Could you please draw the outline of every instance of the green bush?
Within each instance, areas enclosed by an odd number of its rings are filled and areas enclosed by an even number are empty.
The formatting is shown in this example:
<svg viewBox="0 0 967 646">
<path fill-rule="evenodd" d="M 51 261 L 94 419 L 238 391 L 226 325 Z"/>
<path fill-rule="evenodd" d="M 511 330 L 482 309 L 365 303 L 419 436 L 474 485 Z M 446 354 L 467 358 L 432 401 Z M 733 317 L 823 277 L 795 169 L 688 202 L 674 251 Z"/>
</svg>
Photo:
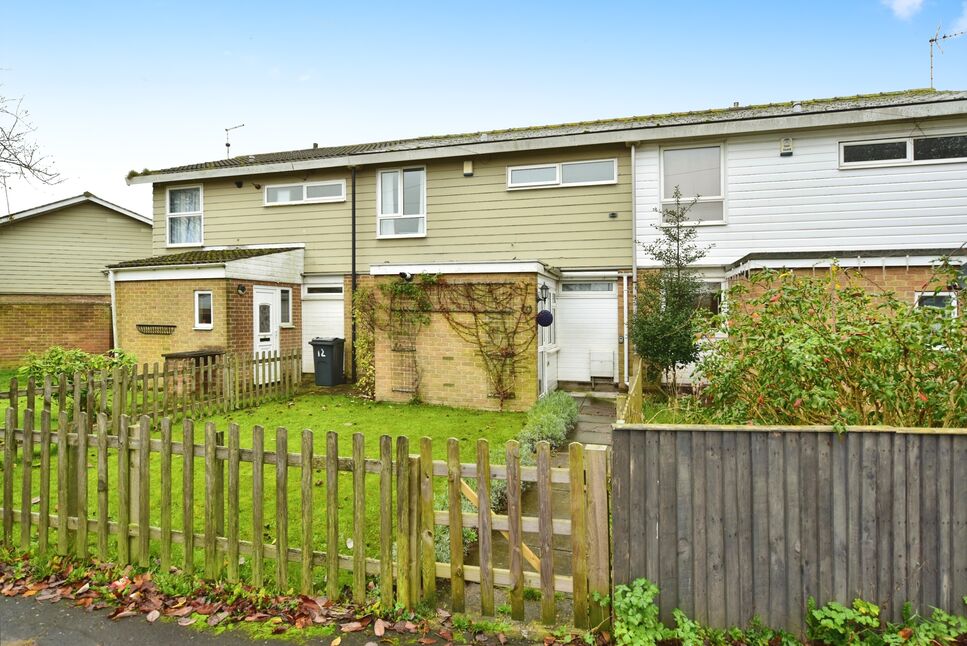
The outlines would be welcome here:
<svg viewBox="0 0 967 646">
<path fill-rule="evenodd" d="M 434 533 L 434 547 L 435 557 L 438 562 L 450 563 L 451 538 L 450 529 L 447 525 L 437 528 Z M 477 529 L 464 527 L 462 531 L 463 537 L 463 549 L 464 555 L 468 554 L 471 546 L 478 541 Z M 449 501 L 447 492 L 438 492 L 434 497 L 434 510 L 448 510 Z M 461 494 L 461 511 L 468 513 L 474 513 L 478 510 Z"/>
<path fill-rule="evenodd" d="M 78 349 L 67 349 L 57 346 L 53 346 L 41 354 L 30 352 L 26 355 L 24 364 L 18 371 L 23 380 L 33 377 L 36 383 L 42 383 L 45 377 L 49 376 L 54 379 L 63 374 L 71 377 L 76 373 L 98 372 L 103 370 L 109 371 L 115 368 L 129 368 L 136 365 L 136 358 L 122 350 L 115 348 L 104 354 L 91 354 Z"/>
<path fill-rule="evenodd" d="M 516 438 L 520 444 L 520 456 L 522 465 L 535 465 L 537 445 L 539 441 L 548 441 L 552 449 L 560 448 L 566 443 L 567 435 L 576 425 L 578 414 L 578 406 L 573 397 L 562 391 L 555 391 L 539 399 L 529 411 L 523 428 Z M 491 507 L 498 512 L 505 512 L 507 501 L 507 484 L 505 480 L 493 480 L 491 487 Z M 523 483 L 525 487 L 530 483 Z"/>
<path fill-rule="evenodd" d="M 889 292 L 873 294 L 862 280 L 834 266 L 824 275 L 815 277 L 765 271 L 752 274 L 748 285 L 740 283 L 729 291 L 726 311 L 712 319 L 705 331 L 705 351 L 696 368 L 707 384 L 702 392 L 714 422 L 730 423 L 866 425 L 961 427 L 967 423 L 967 317 L 937 308 L 919 308 Z M 928 284 L 946 289 L 957 280 L 956 270 L 942 266 Z"/>
</svg>

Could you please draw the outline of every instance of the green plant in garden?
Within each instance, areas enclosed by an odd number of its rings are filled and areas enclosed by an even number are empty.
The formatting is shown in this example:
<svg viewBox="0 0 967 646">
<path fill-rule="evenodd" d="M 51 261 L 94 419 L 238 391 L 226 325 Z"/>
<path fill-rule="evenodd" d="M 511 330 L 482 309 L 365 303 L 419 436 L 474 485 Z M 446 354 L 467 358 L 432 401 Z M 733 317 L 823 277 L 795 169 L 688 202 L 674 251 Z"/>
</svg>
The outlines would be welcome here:
<svg viewBox="0 0 967 646">
<path fill-rule="evenodd" d="M 622 585 L 615 587 L 613 601 L 614 617 L 614 640 L 620 646 L 652 646 L 663 640 L 671 637 L 671 633 L 659 618 L 659 609 L 655 601 L 659 591 L 657 586 L 646 579 L 641 578 L 628 585 Z"/>
<path fill-rule="evenodd" d="M 78 349 L 67 349 L 54 345 L 41 354 L 29 352 L 24 359 L 24 363 L 17 372 L 24 381 L 30 378 L 34 379 L 35 384 L 42 384 L 47 376 L 54 380 L 65 374 L 71 380 L 76 373 L 97 373 L 102 371 L 109 372 L 116 368 L 129 369 L 137 365 L 136 357 L 118 348 L 113 349 L 103 354 L 91 354 Z M 86 410 L 87 386 L 85 382 L 81 388 L 81 408 Z M 73 402 L 73 389 L 71 391 L 62 406 L 69 407 Z M 100 393 L 94 391 L 95 405 L 99 404 Z M 59 398 L 59 393 L 55 391 L 54 396 Z"/>
<path fill-rule="evenodd" d="M 806 620 L 807 636 L 811 640 L 835 646 L 858 643 L 868 643 L 871 637 L 880 628 L 879 607 L 861 599 L 854 599 L 852 606 L 848 608 L 837 602 L 831 602 L 820 608 L 816 607 L 815 599 L 810 598 L 807 605 L 808 611 Z"/>
<path fill-rule="evenodd" d="M 672 384 L 672 392 L 677 391 L 676 368 L 691 363 L 699 355 L 696 340 L 695 315 L 706 288 L 694 273 L 693 264 L 705 256 L 709 248 L 697 245 L 697 228 L 689 222 L 689 212 L 698 198 L 683 204 L 681 190 L 676 186 L 674 192 L 675 206 L 655 210 L 659 215 L 659 224 L 655 226 L 659 234 L 655 241 L 644 247 L 645 252 L 661 265 L 660 270 L 644 273 L 639 285 L 636 311 L 631 320 L 630 335 L 637 353 L 643 358 L 650 372 L 664 375 Z"/>
<path fill-rule="evenodd" d="M 434 547 L 435 559 L 439 562 L 450 563 L 451 537 L 449 525 L 436 528 L 434 535 Z M 463 527 L 462 532 L 462 542 L 464 555 L 468 554 L 470 549 L 478 540 L 478 534 L 475 528 Z M 448 492 L 440 491 L 434 495 L 434 510 L 446 510 L 449 505 Z M 461 511 L 465 513 L 476 513 L 477 508 L 461 494 Z"/>
<path fill-rule="evenodd" d="M 821 276 L 803 276 L 788 272 L 762 271 L 728 290 L 727 311 L 712 318 L 703 329 L 707 348 L 696 367 L 707 384 L 703 393 L 713 420 L 726 423 L 873 425 L 955 427 L 967 425 L 967 317 L 955 316 L 951 310 L 928 307 L 918 308 L 890 292 L 872 293 L 868 286 L 856 284 L 862 279 L 834 266 Z M 956 270 L 944 264 L 922 290 L 946 289 L 957 280 Z"/>
<path fill-rule="evenodd" d="M 355 337 L 353 341 L 356 365 L 356 389 L 359 394 L 370 399 L 375 398 L 375 303 L 372 290 L 368 288 L 360 288 L 353 297 L 353 317 L 355 324 Z"/>
</svg>

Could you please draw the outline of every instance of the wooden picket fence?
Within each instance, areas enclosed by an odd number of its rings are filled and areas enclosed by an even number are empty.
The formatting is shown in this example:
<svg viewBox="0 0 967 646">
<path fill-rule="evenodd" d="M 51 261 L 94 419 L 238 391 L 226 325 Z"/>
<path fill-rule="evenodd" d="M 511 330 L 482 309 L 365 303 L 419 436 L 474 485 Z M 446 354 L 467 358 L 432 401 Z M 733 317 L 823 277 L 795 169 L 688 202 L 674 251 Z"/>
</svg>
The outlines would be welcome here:
<svg viewBox="0 0 967 646">
<path fill-rule="evenodd" d="M 212 423 L 205 424 L 202 444 L 197 444 L 194 421 L 186 417 L 177 443 L 170 418 L 161 418 L 152 437 L 152 418 L 121 416 L 116 423 L 103 412 L 90 417 L 83 410 L 73 421 L 62 411 L 55 431 L 50 410 L 43 410 L 36 430 L 33 410 L 26 410 L 20 430 L 15 427 L 13 409 L 7 409 L 4 433 L 2 526 L 5 543 L 15 542 L 14 525 L 19 523 L 19 544 L 28 549 L 35 537 L 41 553 L 49 552 L 49 533 L 56 532 L 56 553 L 88 557 L 93 546 L 98 558 L 146 566 L 155 556 L 163 570 L 173 565 L 173 545 L 181 546 L 180 567 L 194 572 L 196 552 L 202 552 L 206 578 L 240 581 L 240 555 L 250 559 L 244 582 L 261 587 L 271 576 L 277 588 L 288 588 L 290 564 L 298 564 L 297 587 L 302 594 L 314 594 L 317 569 L 325 573 L 325 594 L 334 601 L 340 598 L 339 572 L 352 572 L 351 598 L 357 604 L 366 601 L 367 575 L 375 577 L 382 607 L 412 606 L 436 599 L 438 579 L 448 580 L 451 610 L 465 612 L 465 583 L 480 584 L 480 613 L 495 616 L 495 588 L 505 588 L 514 619 L 524 619 L 525 586 L 540 590 L 540 618 L 547 626 L 557 623 L 555 592 L 573 596 L 573 623 L 580 628 L 604 625 L 610 618 L 593 593 L 608 596 L 610 588 L 608 448 L 571 444 L 567 468 L 552 468 L 549 444 L 539 443 L 535 467 L 521 464 L 519 443 L 510 440 L 505 447 L 506 464 L 492 464 L 488 440 L 476 441 L 476 463 L 460 463 L 460 441 L 449 439 L 446 460 L 434 460 L 431 438 L 422 438 L 414 454 L 407 437 L 379 437 L 379 459 L 366 459 L 364 435 L 353 434 L 351 457 L 340 457 L 336 432 L 326 433 L 324 455 L 315 455 L 313 431 L 301 431 L 301 453 L 289 453 L 289 431 L 277 428 L 274 451 L 266 451 L 263 426 L 253 427 L 251 447 L 240 447 L 240 426 L 229 424 L 226 445 Z M 465 564 L 461 529 L 473 527 L 479 532 L 479 566 Z M 506 480 L 508 493 L 507 514 L 495 514 L 490 507 L 491 482 Z M 436 562 L 433 535 L 448 526 L 452 540 L 449 562 Z M 204 476 L 203 522 L 196 528 L 196 461 L 201 460 Z M 552 486 L 565 487 L 569 500 L 567 517 L 553 517 Z M 275 484 L 274 519 L 266 517 L 266 465 L 273 465 Z M 524 482 L 537 488 L 537 516 L 522 513 Z M 448 510 L 434 510 L 434 479 L 446 479 Z M 494 567 L 494 540 L 508 541 L 509 567 Z M 338 509 L 347 504 L 352 508 L 351 536 L 340 535 Z M 366 553 L 366 527 L 378 527 L 378 558 Z M 313 515 L 319 511 L 325 517 L 325 541 L 318 541 L 313 532 Z M 352 496 L 339 495 L 339 472 L 352 473 Z M 20 509 L 14 509 L 15 465 L 20 463 Z M 314 471 L 325 472 L 324 502 L 315 490 Z M 367 517 L 366 498 L 379 491 L 376 517 Z M 570 544 L 570 559 L 554 558 L 562 536 Z M 298 490 L 299 512 L 290 518 L 289 494 Z M 480 504 L 477 513 L 461 512 L 462 497 Z M 240 491 L 251 491 L 251 509 L 240 509 Z M 290 546 L 290 521 L 298 526 L 298 539 Z M 173 481 L 172 462 L 181 466 L 181 483 Z M 250 533 L 239 527 L 244 512 L 250 515 Z M 88 501 L 89 479 L 96 480 L 95 501 Z M 57 476 L 56 500 L 51 498 L 51 469 Z M 338 546 L 351 537 L 350 553 L 340 553 Z M 537 537 L 535 551 L 525 544 L 525 535 Z M 39 450 L 39 493 L 33 480 Z M 293 469 L 299 484 L 290 493 L 289 478 Z M 117 490 L 117 505 L 109 505 L 109 489 Z M 367 479 L 377 478 L 379 486 L 367 491 Z M 173 499 L 180 503 L 181 514 L 173 510 Z M 151 525 L 152 508 L 160 522 Z M 154 463 L 161 476 L 151 476 Z M 267 574 L 266 561 L 275 562 Z"/>
<path fill-rule="evenodd" d="M 258 405 L 268 401 L 292 396 L 302 379 L 301 354 L 296 350 L 279 353 L 228 354 L 217 357 L 202 357 L 196 362 L 184 362 L 180 365 L 161 366 L 157 363 L 136 365 L 129 369 L 61 375 L 36 384 L 33 378 L 27 379 L 23 389 L 16 378 L 11 379 L 7 397 L 10 406 L 14 411 L 17 426 L 22 425 L 22 411 L 27 409 L 51 411 L 54 420 L 58 420 L 60 412 L 67 412 L 71 420 L 83 411 L 92 416 L 103 412 L 118 420 L 123 413 L 131 417 L 147 415 L 153 419 L 209 416 Z"/>
<path fill-rule="evenodd" d="M 629 384 L 628 392 L 622 400 L 618 400 L 622 403 L 618 410 L 617 418 L 619 423 L 643 423 L 643 362 L 640 357 L 636 357 L 633 364 L 633 370 Z"/>
</svg>

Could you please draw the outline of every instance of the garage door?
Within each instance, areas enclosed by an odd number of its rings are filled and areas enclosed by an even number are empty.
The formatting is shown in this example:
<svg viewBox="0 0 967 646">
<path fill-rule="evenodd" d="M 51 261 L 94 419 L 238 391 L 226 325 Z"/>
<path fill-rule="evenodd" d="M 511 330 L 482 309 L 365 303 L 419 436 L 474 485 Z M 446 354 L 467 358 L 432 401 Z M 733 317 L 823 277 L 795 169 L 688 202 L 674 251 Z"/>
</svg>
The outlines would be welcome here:
<svg viewBox="0 0 967 646">
<path fill-rule="evenodd" d="M 302 311 L 303 341 L 303 371 L 310 374 L 314 371 L 310 340 L 316 337 L 336 337 L 345 338 L 344 306 L 343 289 L 341 285 L 306 285 L 303 289 Z"/>
<path fill-rule="evenodd" d="M 562 282 L 558 299 L 557 342 L 560 348 L 558 359 L 558 378 L 562 381 L 590 382 L 592 377 L 616 379 L 618 340 L 618 315 L 616 282 L 611 281 Z"/>
</svg>

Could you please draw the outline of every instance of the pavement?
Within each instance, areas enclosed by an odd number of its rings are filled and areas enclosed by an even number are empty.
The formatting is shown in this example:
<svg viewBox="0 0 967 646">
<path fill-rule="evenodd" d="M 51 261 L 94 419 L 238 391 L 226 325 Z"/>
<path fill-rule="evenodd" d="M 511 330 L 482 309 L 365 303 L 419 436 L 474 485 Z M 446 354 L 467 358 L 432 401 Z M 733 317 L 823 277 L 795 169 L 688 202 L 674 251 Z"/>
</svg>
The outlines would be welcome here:
<svg viewBox="0 0 967 646">
<path fill-rule="evenodd" d="M 62 601 L 54 603 L 37 601 L 31 598 L 17 597 L 0 597 L 0 646 L 144 646 L 149 645 L 174 646 L 187 645 L 208 646 L 249 645 L 284 646 L 288 644 L 330 646 L 335 636 L 307 639 L 294 633 L 292 638 L 274 637 L 270 640 L 256 640 L 240 629 L 229 629 L 217 634 L 213 631 L 192 629 L 164 619 L 149 624 L 141 615 L 113 621 L 108 618 L 108 610 L 89 611 Z M 370 631 L 341 634 L 340 646 L 419 646 L 421 635 L 404 636 L 389 632 L 379 639 Z M 497 646 L 498 640 L 489 634 L 485 641 L 454 641 L 454 645 L 471 643 L 475 646 Z M 533 641 L 512 638 L 507 640 L 507 646 L 532 645 Z M 433 632 L 430 636 L 440 646 L 446 643 Z"/>
<path fill-rule="evenodd" d="M 613 393 L 596 393 L 571 393 L 579 405 L 578 421 L 570 439 L 585 444 L 612 445 L 612 425 L 616 420 L 615 399 Z"/>
</svg>

